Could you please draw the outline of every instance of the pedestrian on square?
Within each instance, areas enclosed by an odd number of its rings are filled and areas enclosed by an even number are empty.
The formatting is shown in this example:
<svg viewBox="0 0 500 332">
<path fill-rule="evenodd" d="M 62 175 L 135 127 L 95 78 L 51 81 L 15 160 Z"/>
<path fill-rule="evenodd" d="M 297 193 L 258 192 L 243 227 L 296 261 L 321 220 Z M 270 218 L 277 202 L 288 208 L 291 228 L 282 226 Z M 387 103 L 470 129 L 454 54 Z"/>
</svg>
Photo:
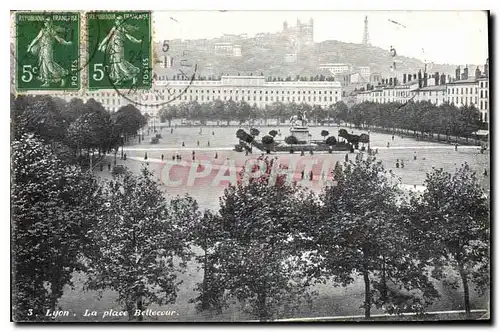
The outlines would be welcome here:
<svg viewBox="0 0 500 332">
<path fill-rule="evenodd" d="M 388 141 L 387 143 L 387 148 L 389 148 L 390 147 L 390 143 Z"/>
<path fill-rule="evenodd" d="M 304 150 L 301 151 L 301 156 L 302 156 L 306 155 L 304 154 Z"/>
<path fill-rule="evenodd" d="M 401 168 L 404 168 L 404 162 L 402 159 L 401 164 Z"/>
<path fill-rule="evenodd" d="M 127 154 L 125 153 L 123 157 L 123 160 L 127 160 Z"/>
<path fill-rule="evenodd" d="M 215 159 L 219 158 L 218 157 L 218 153 L 216 151 L 215 155 Z"/>
<path fill-rule="evenodd" d="M 164 155 L 162 153 L 161 157 L 161 160 L 164 161 Z"/>
<path fill-rule="evenodd" d="M 214 131 L 212 131 L 212 135 L 215 135 Z"/>
<path fill-rule="evenodd" d="M 488 174 L 487 169 L 484 169 L 484 173 L 483 173 L 485 177 L 489 175 Z"/>
<path fill-rule="evenodd" d="M 312 149 L 311 151 L 310 149 L 310 155 L 313 155 L 314 154 Z"/>
<path fill-rule="evenodd" d="M 208 141 L 208 147 L 210 147 L 210 141 Z"/>
<path fill-rule="evenodd" d="M 305 173 L 303 169 L 301 172 L 301 179 L 304 179 L 304 175 Z"/>
<path fill-rule="evenodd" d="M 392 141 L 394 141 L 394 135 L 392 135 Z"/>
<path fill-rule="evenodd" d="M 397 159 L 396 162 L 396 168 L 399 168 L 400 163 L 399 165 L 399 159 Z"/>
<path fill-rule="evenodd" d="M 111 163 L 108 163 L 108 171 L 111 171 Z"/>
<path fill-rule="evenodd" d="M 247 149 L 245 152 L 246 157 L 247 156 L 249 155 L 249 151 Z"/>
<path fill-rule="evenodd" d="M 195 151 L 193 149 L 192 153 L 193 157 L 195 155 Z"/>
<path fill-rule="evenodd" d="M 195 155 L 193 153 L 192 157 L 192 161 L 195 161 Z"/>
<path fill-rule="evenodd" d="M 145 160 L 147 160 L 148 159 L 147 152 L 145 152 L 144 159 Z"/>
<path fill-rule="evenodd" d="M 182 147 L 185 147 L 185 143 L 183 141 L 182 143 Z"/>
<path fill-rule="evenodd" d="M 201 145 L 200 144 L 199 139 L 197 142 L 197 146 Z"/>
<path fill-rule="evenodd" d="M 173 132 L 173 129 L 172 127 L 170 133 L 171 131 L 171 135 Z"/>
<path fill-rule="evenodd" d="M 459 144 L 455 143 L 455 151 L 459 150 L 458 149 L 458 145 Z"/>
<path fill-rule="evenodd" d="M 346 154 L 345 157 L 345 162 L 348 162 L 349 161 L 348 154 Z"/>
<path fill-rule="evenodd" d="M 309 174 L 309 178 L 312 182 L 313 178 L 313 174 L 312 169 Z"/>
<path fill-rule="evenodd" d="M 175 155 L 172 155 L 172 161 L 175 161 L 176 157 Z"/>
<path fill-rule="evenodd" d="M 417 160 L 416 150 L 415 152 L 414 150 L 414 155 L 413 159 L 416 160 Z"/>
</svg>

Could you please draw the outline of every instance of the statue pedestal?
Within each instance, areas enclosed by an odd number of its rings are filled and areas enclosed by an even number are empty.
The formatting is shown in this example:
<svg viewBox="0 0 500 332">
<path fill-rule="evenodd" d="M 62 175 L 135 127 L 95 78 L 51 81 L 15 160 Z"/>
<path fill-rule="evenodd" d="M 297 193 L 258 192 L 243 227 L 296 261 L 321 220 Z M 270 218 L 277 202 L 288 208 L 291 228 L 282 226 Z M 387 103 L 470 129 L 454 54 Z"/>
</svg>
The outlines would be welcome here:
<svg viewBox="0 0 500 332">
<path fill-rule="evenodd" d="M 308 142 L 309 140 L 309 131 L 308 127 L 304 126 L 293 126 L 295 127 L 291 127 L 290 130 L 292 136 L 296 137 L 299 142 Z"/>
</svg>

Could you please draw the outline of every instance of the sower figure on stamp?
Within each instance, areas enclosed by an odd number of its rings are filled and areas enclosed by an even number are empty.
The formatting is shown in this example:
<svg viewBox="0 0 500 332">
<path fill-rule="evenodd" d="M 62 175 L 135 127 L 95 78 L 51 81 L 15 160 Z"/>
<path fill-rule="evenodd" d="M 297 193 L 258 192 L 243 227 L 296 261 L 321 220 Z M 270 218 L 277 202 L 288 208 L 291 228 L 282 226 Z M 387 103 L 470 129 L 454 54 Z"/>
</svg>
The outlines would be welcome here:
<svg viewBox="0 0 500 332">
<path fill-rule="evenodd" d="M 134 43 L 140 44 L 143 40 L 134 38 L 129 32 L 137 30 L 137 28 L 124 23 L 122 17 L 118 16 L 113 27 L 104 39 L 99 45 L 98 49 L 109 56 L 109 78 L 114 81 L 113 85 L 119 85 L 124 81 L 132 80 L 132 85 L 136 84 L 136 76 L 140 73 L 140 69 L 136 67 L 125 59 L 125 50 L 124 45 L 125 39 L 127 39 Z"/>
<path fill-rule="evenodd" d="M 54 56 L 54 41 L 64 45 L 71 45 L 72 41 L 66 41 L 57 35 L 57 33 L 63 33 L 64 29 L 53 25 L 53 24 L 50 18 L 46 18 L 43 27 L 35 38 L 28 47 L 27 51 L 32 53 L 38 57 L 39 74 L 37 78 L 43 82 L 42 87 L 48 87 L 50 83 L 56 82 L 54 83 L 60 82 L 61 87 L 65 86 L 65 82 L 64 77 L 68 75 L 69 72 L 55 61 Z"/>
</svg>

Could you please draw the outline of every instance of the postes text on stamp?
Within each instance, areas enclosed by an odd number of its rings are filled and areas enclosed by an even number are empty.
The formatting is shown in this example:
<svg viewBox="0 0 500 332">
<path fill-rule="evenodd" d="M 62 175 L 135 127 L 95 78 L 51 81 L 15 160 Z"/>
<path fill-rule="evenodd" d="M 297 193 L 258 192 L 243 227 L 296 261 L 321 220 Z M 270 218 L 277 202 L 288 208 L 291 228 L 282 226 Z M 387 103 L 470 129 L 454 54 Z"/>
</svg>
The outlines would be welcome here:
<svg viewBox="0 0 500 332">
<path fill-rule="evenodd" d="M 21 91 L 34 90 L 80 90 L 80 54 L 79 49 L 80 29 L 80 17 L 78 12 L 17 12 L 16 17 L 16 72 L 15 77 L 17 90 Z"/>
<path fill-rule="evenodd" d="M 87 12 L 87 36 L 88 46 L 87 55 L 94 55 L 88 59 L 88 89 L 124 89 L 128 90 L 147 89 L 151 87 L 152 54 L 151 49 L 151 12 L 102 12 Z"/>
</svg>

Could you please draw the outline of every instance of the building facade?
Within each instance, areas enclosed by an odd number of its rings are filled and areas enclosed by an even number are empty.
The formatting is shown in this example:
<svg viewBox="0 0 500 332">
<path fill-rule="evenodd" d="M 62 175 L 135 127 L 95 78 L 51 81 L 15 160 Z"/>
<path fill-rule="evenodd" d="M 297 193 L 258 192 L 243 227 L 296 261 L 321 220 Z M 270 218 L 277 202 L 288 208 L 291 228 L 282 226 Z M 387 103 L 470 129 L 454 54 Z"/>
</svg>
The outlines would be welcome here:
<svg viewBox="0 0 500 332">
<path fill-rule="evenodd" d="M 481 118 L 483 122 L 485 122 L 489 123 L 489 81 L 488 77 L 485 76 L 483 77 L 478 78 L 478 89 L 479 93 L 478 98 L 478 108 L 481 113 Z"/>
<path fill-rule="evenodd" d="M 424 73 L 412 74 L 404 74 L 402 83 L 397 80 L 392 80 L 382 79 L 382 82 L 376 86 L 373 85 L 367 89 L 364 88 L 353 93 L 355 103 L 370 102 L 382 103 L 397 102 L 404 103 L 410 100 L 416 101 L 428 101 L 437 106 L 447 103 L 455 105 L 456 107 L 469 106 L 473 106 L 479 110 L 481 114 L 481 120 L 489 124 L 489 84 L 488 65 L 485 64 L 483 74 L 478 67 L 473 78 L 469 76 L 469 72 L 466 66 L 461 73 L 458 66 L 454 80 L 443 74 L 436 73 L 428 75 Z"/>
<path fill-rule="evenodd" d="M 447 88 L 448 102 L 458 107 L 465 106 L 474 106 L 478 109 L 478 81 L 474 78 L 467 78 L 469 79 L 458 80 L 448 83 Z"/>
<path fill-rule="evenodd" d="M 339 82 L 331 81 L 285 81 L 267 82 L 264 76 L 222 76 L 220 80 L 170 81 L 156 81 L 152 90 L 141 93 L 140 98 L 141 104 L 150 106 L 136 106 L 143 112 L 154 116 L 165 104 L 172 105 L 194 101 L 205 103 L 217 100 L 226 101 L 232 100 L 236 102 L 244 101 L 251 105 L 255 105 L 259 107 L 264 107 L 275 102 L 292 103 L 305 103 L 312 106 L 317 105 L 326 107 L 341 100 L 342 96 L 342 88 Z M 76 97 L 85 101 L 92 98 L 101 103 L 107 109 L 113 112 L 132 102 L 113 90 L 100 90 L 83 93 L 68 93 L 60 96 L 68 101 Z"/>
</svg>

